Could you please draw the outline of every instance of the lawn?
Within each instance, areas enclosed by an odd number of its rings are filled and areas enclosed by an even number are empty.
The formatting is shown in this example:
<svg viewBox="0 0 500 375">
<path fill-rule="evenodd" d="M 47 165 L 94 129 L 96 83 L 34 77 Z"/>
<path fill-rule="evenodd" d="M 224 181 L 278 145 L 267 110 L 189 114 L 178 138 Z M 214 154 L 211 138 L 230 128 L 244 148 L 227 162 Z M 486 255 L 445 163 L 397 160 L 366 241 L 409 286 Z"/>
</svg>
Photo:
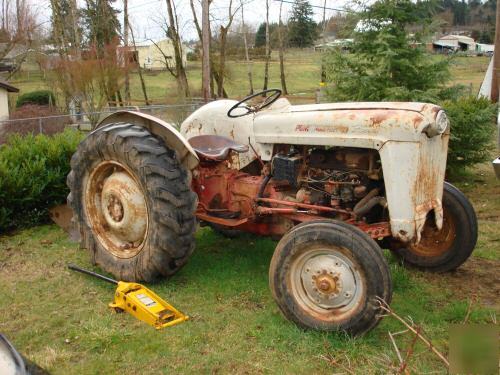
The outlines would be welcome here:
<svg viewBox="0 0 500 375">
<path fill-rule="evenodd" d="M 197 232 L 197 248 L 189 263 L 173 278 L 148 286 L 192 318 L 187 322 L 158 332 L 126 314 L 116 314 L 107 307 L 113 296 L 113 285 L 67 270 L 65 265 L 70 262 L 89 267 L 88 254 L 70 241 L 62 230 L 51 224 L 0 237 L 0 331 L 7 335 L 22 353 L 49 371 L 57 374 L 80 373 L 130 374 L 145 373 L 364 373 L 387 373 L 398 361 L 387 333 L 403 330 L 402 325 L 392 318 L 385 318 L 378 327 L 363 338 L 353 339 L 340 334 L 302 331 L 281 316 L 268 288 L 268 267 L 276 242 L 269 239 L 250 236 L 229 240 L 204 227 Z M 402 316 L 408 316 L 421 326 L 439 350 L 448 352 L 448 327 L 454 323 L 491 323 L 498 314 L 500 257 L 498 251 L 500 236 L 498 229 L 500 206 L 500 185 L 494 177 L 489 164 L 477 169 L 467 182 L 459 184 L 472 201 L 478 214 L 480 235 L 478 246 L 472 258 L 457 271 L 450 274 L 436 275 L 403 268 L 391 254 L 387 253 L 394 284 L 393 309 Z M 436 357 L 418 343 L 409 365 L 412 373 L 445 373 L 445 369 Z M 403 335 L 397 341 L 402 350 L 408 345 L 411 338 Z"/>
<path fill-rule="evenodd" d="M 289 50 L 285 57 L 285 67 L 287 79 L 287 87 L 293 101 L 295 102 L 314 101 L 315 92 L 319 87 L 322 53 L 308 50 Z M 452 82 L 462 84 L 471 88 L 471 93 L 475 95 L 478 91 L 489 62 L 489 57 L 470 57 L 460 56 L 453 59 L 451 67 Z M 145 72 L 144 76 L 149 98 L 156 104 L 169 103 L 177 99 L 177 90 L 174 78 L 167 72 Z M 227 63 L 228 68 L 225 88 L 231 98 L 240 98 L 248 94 L 249 88 L 246 62 L 241 60 L 236 61 L 230 60 Z M 20 73 L 10 82 L 21 89 L 21 93 L 39 89 L 47 88 L 47 84 L 40 73 Z M 201 61 L 188 62 L 187 74 L 192 96 L 201 97 Z M 253 81 L 255 91 L 263 88 L 264 72 L 264 62 L 260 60 L 252 61 Z M 279 71 L 279 63 L 277 53 L 273 53 L 269 71 L 270 81 L 268 87 L 273 88 L 280 88 Z M 131 96 L 134 101 L 139 101 L 143 100 L 139 77 L 137 73 L 133 73 L 131 77 Z"/>
</svg>

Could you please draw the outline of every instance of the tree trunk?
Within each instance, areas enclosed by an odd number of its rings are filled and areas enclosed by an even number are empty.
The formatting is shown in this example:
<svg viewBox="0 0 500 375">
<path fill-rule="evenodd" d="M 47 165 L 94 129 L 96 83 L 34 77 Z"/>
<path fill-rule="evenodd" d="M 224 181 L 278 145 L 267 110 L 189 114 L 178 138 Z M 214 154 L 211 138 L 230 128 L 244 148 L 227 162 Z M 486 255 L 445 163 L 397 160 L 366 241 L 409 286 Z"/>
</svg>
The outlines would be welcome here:
<svg viewBox="0 0 500 375">
<path fill-rule="evenodd" d="M 253 83 L 252 70 L 252 66 L 249 57 L 247 38 L 247 36 L 244 19 L 244 9 L 243 4 L 242 2 L 241 7 L 242 24 L 243 38 L 244 44 L 245 56 L 247 67 L 247 72 L 249 83 L 249 95 L 252 95 L 254 92 Z"/>
<path fill-rule="evenodd" d="M 148 99 L 146 87 L 144 79 L 142 73 L 142 68 L 139 61 L 138 66 L 138 72 L 141 84 L 141 87 L 145 101 L 145 105 L 150 105 L 149 99 Z M 134 54 L 137 54 L 137 50 L 135 40 L 134 34 L 132 29 L 130 26 L 130 32 L 134 49 Z"/>
<path fill-rule="evenodd" d="M 80 31 L 78 27 L 78 10 L 76 2 L 76 0 L 71 0 L 69 4 L 70 8 L 71 21 L 71 25 L 73 29 L 74 37 L 74 46 L 72 46 L 74 50 L 77 60 L 81 60 L 81 50 L 80 46 L 81 40 Z"/>
<path fill-rule="evenodd" d="M 265 57 L 265 64 L 264 81 L 263 90 L 267 90 L 268 88 L 269 76 L 269 71 L 270 51 L 270 47 L 269 26 L 269 0 L 266 0 L 266 20 L 265 35 L 266 39 L 265 52 L 266 56 Z"/>
<path fill-rule="evenodd" d="M 225 63 L 225 59 L 226 45 L 228 28 L 221 26 L 220 29 L 220 45 L 219 64 L 219 68 L 218 75 L 216 83 L 217 83 L 217 95 L 220 99 L 222 97 L 226 98 L 227 96 L 224 89 L 224 85 Z"/>
<path fill-rule="evenodd" d="M 176 20 L 178 15 L 176 14 L 172 4 L 172 0 L 166 0 L 168 14 L 170 26 L 169 29 L 169 35 L 172 41 L 174 52 L 174 56 L 176 67 L 176 79 L 179 91 L 183 97 L 189 97 L 190 95 L 188 83 L 184 65 L 183 60 L 182 47 L 180 37 L 178 31 L 178 26 Z"/>
<path fill-rule="evenodd" d="M 125 71 L 125 77 L 124 88 L 125 102 L 128 107 L 131 101 L 130 90 L 129 65 L 130 67 L 129 54 L 129 50 L 128 46 L 129 40 L 129 33 L 128 10 L 128 0 L 124 0 L 124 14 L 123 12 L 124 18 L 123 25 L 124 29 L 123 38 L 124 40 L 123 59 Z"/>
<path fill-rule="evenodd" d="M 280 2 L 279 19 L 278 29 L 279 49 L 280 71 L 280 78 L 282 91 L 283 95 L 287 95 L 288 94 L 286 84 L 286 79 L 284 67 L 284 43 L 282 31 L 282 26 L 283 26 L 281 17 L 282 11 L 282 6 L 283 2 L 282 1 Z"/>
<path fill-rule="evenodd" d="M 210 54 L 210 36 L 209 13 L 209 7 L 210 3 L 209 0 L 202 0 L 202 30 L 200 31 L 199 25 L 197 21 L 196 14 L 194 9 L 193 0 L 190 1 L 191 6 L 194 17 L 195 24 L 199 35 L 199 37 L 202 42 L 202 88 L 204 101 L 208 102 L 211 92 L 211 77 Z"/>
</svg>

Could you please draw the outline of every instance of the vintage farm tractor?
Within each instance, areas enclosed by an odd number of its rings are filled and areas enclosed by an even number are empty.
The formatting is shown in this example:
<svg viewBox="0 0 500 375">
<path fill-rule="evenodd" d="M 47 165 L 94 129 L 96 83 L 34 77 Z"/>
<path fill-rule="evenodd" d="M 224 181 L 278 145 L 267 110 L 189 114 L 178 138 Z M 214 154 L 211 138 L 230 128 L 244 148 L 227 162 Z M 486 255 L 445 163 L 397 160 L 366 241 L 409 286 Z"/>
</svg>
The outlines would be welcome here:
<svg viewBox="0 0 500 375">
<path fill-rule="evenodd" d="M 68 184 L 71 190 L 68 200 L 74 211 L 83 246 L 90 251 L 92 261 L 121 280 L 138 281 L 173 275 L 186 263 L 195 246 L 194 235 L 199 222 L 227 235 L 247 232 L 281 238 L 272 257 L 269 273 L 270 288 L 278 306 L 286 317 L 302 327 L 323 330 L 343 330 L 353 334 L 361 334 L 373 328 L 379 320 L 376 296 L 390 303 L 392 291 L 391 275 L 381 247 L 391 249 L 407 264 L 433 271 L 448 271 L 457 268 L 471 255 L 477 241 L 477 221 L 471 204 L 459 190 L 444 181 L 449 131 L 447 116 L 439 106 L 421 103 L 338 103 L 294 106 L 276 90 L 267 90 L 239 101 L 219 100 L 199 108 L 184 121 L 179 132 L 171 125 L 155 117 L 137 112 L 120 112 L 107 117 L 79 146 L 72 160 Z"/>
</svg>

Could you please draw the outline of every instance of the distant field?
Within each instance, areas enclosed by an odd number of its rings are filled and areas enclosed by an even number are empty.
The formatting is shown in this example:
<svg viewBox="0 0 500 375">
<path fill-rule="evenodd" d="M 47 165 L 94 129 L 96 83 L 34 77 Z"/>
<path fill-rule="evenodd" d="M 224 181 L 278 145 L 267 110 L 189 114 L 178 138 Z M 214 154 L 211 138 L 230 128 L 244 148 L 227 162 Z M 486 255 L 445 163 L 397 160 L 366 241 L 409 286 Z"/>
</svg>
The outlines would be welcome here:
<svg viewBox="0 0 500 375">
<path fill-rule="evenodd" d="M 309 50 L 291 50 L 285 56 L 285 66 L 288 90 L 296 101 L 309 101 L 315 96 L 315 90 L 319 87 L 322 53 Z M 453 83 L 458 83 L 470 86 L 473 94 L 477 94 L 489 62 L 489 57 L 456 57 L 453 62 L 451 71 Z M 172 102 L 177 98 L 177 91 L 174 78 L 167 72 L 148 72 L 144 74 L 149 98 L 157 103 Z M 241 60 L 235 61 L 227 61 L 228 71 L 225 88 L 230 97 L 243 97 L 248 93 L 249 88 L 246 62 Z M 12 84 L 20 88 L 22 93 L 37 89 L 48 88 L 47 84 L 40 73 L 21 73 L 12 80 Z M 192 96 L 201 96 L 201 62 L 188 62 L 188 78 Z M 258 60 L 252 62 L 253 82 L 255 90 L 261 89 L 263 85 L 264 73 L 264 61 Z M 279 65 L 277 54 L 273 54 L 270 66 L 270 79 L 269 88 L 280 88 L 279 71 Z M 143 100 L 138 73 L 133 73 L 131 77 L 131 95 L 133 100 L 139 101 Z"/>
</svg>

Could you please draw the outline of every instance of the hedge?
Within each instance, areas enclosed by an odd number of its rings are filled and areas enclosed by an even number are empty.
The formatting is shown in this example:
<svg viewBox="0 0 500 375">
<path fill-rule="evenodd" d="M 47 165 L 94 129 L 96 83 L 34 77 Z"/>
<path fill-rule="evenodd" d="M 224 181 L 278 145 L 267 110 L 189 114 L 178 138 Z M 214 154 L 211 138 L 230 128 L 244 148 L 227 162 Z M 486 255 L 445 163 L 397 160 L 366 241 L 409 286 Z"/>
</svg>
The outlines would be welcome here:
<svg viewBox="0 0 500 375">
<path fill-rule="evenodd" d="M 23 94 L 19 96 L 16 102 L 16 109 L 26 104 L 47 105 L 55 105 L 56 100 L 54 95 L 51 91 L 47 90 L 38 90 Z"/>
<path fill-rule="evenodd" d="M 462 176 L 468 167 L 488 160 L 492 157 L 491 153 L 496 120 L 497 105 L 492 105 L 488 99 L 482 98 L 476 98 L 471 96 L 448 101 L 441 103 L 449 118 L 451 126 L 447 165 L 448 177 L 454 178 Z"/>
<path fill-rule="evenodd" d="M 70 160 L 79 143 L 83 138 L 83 134 L 70 128 L 53 136 L 39 135 L 33 135 L 21 136 L 16 134 L 9 137 L 6 144 L 0 146 L 0 233 L 47 222 L 49 219 L 48 208 L 65 202 L 68 192 L 66 184 L 66 177 L 70 169 Z"/>
</svg>

